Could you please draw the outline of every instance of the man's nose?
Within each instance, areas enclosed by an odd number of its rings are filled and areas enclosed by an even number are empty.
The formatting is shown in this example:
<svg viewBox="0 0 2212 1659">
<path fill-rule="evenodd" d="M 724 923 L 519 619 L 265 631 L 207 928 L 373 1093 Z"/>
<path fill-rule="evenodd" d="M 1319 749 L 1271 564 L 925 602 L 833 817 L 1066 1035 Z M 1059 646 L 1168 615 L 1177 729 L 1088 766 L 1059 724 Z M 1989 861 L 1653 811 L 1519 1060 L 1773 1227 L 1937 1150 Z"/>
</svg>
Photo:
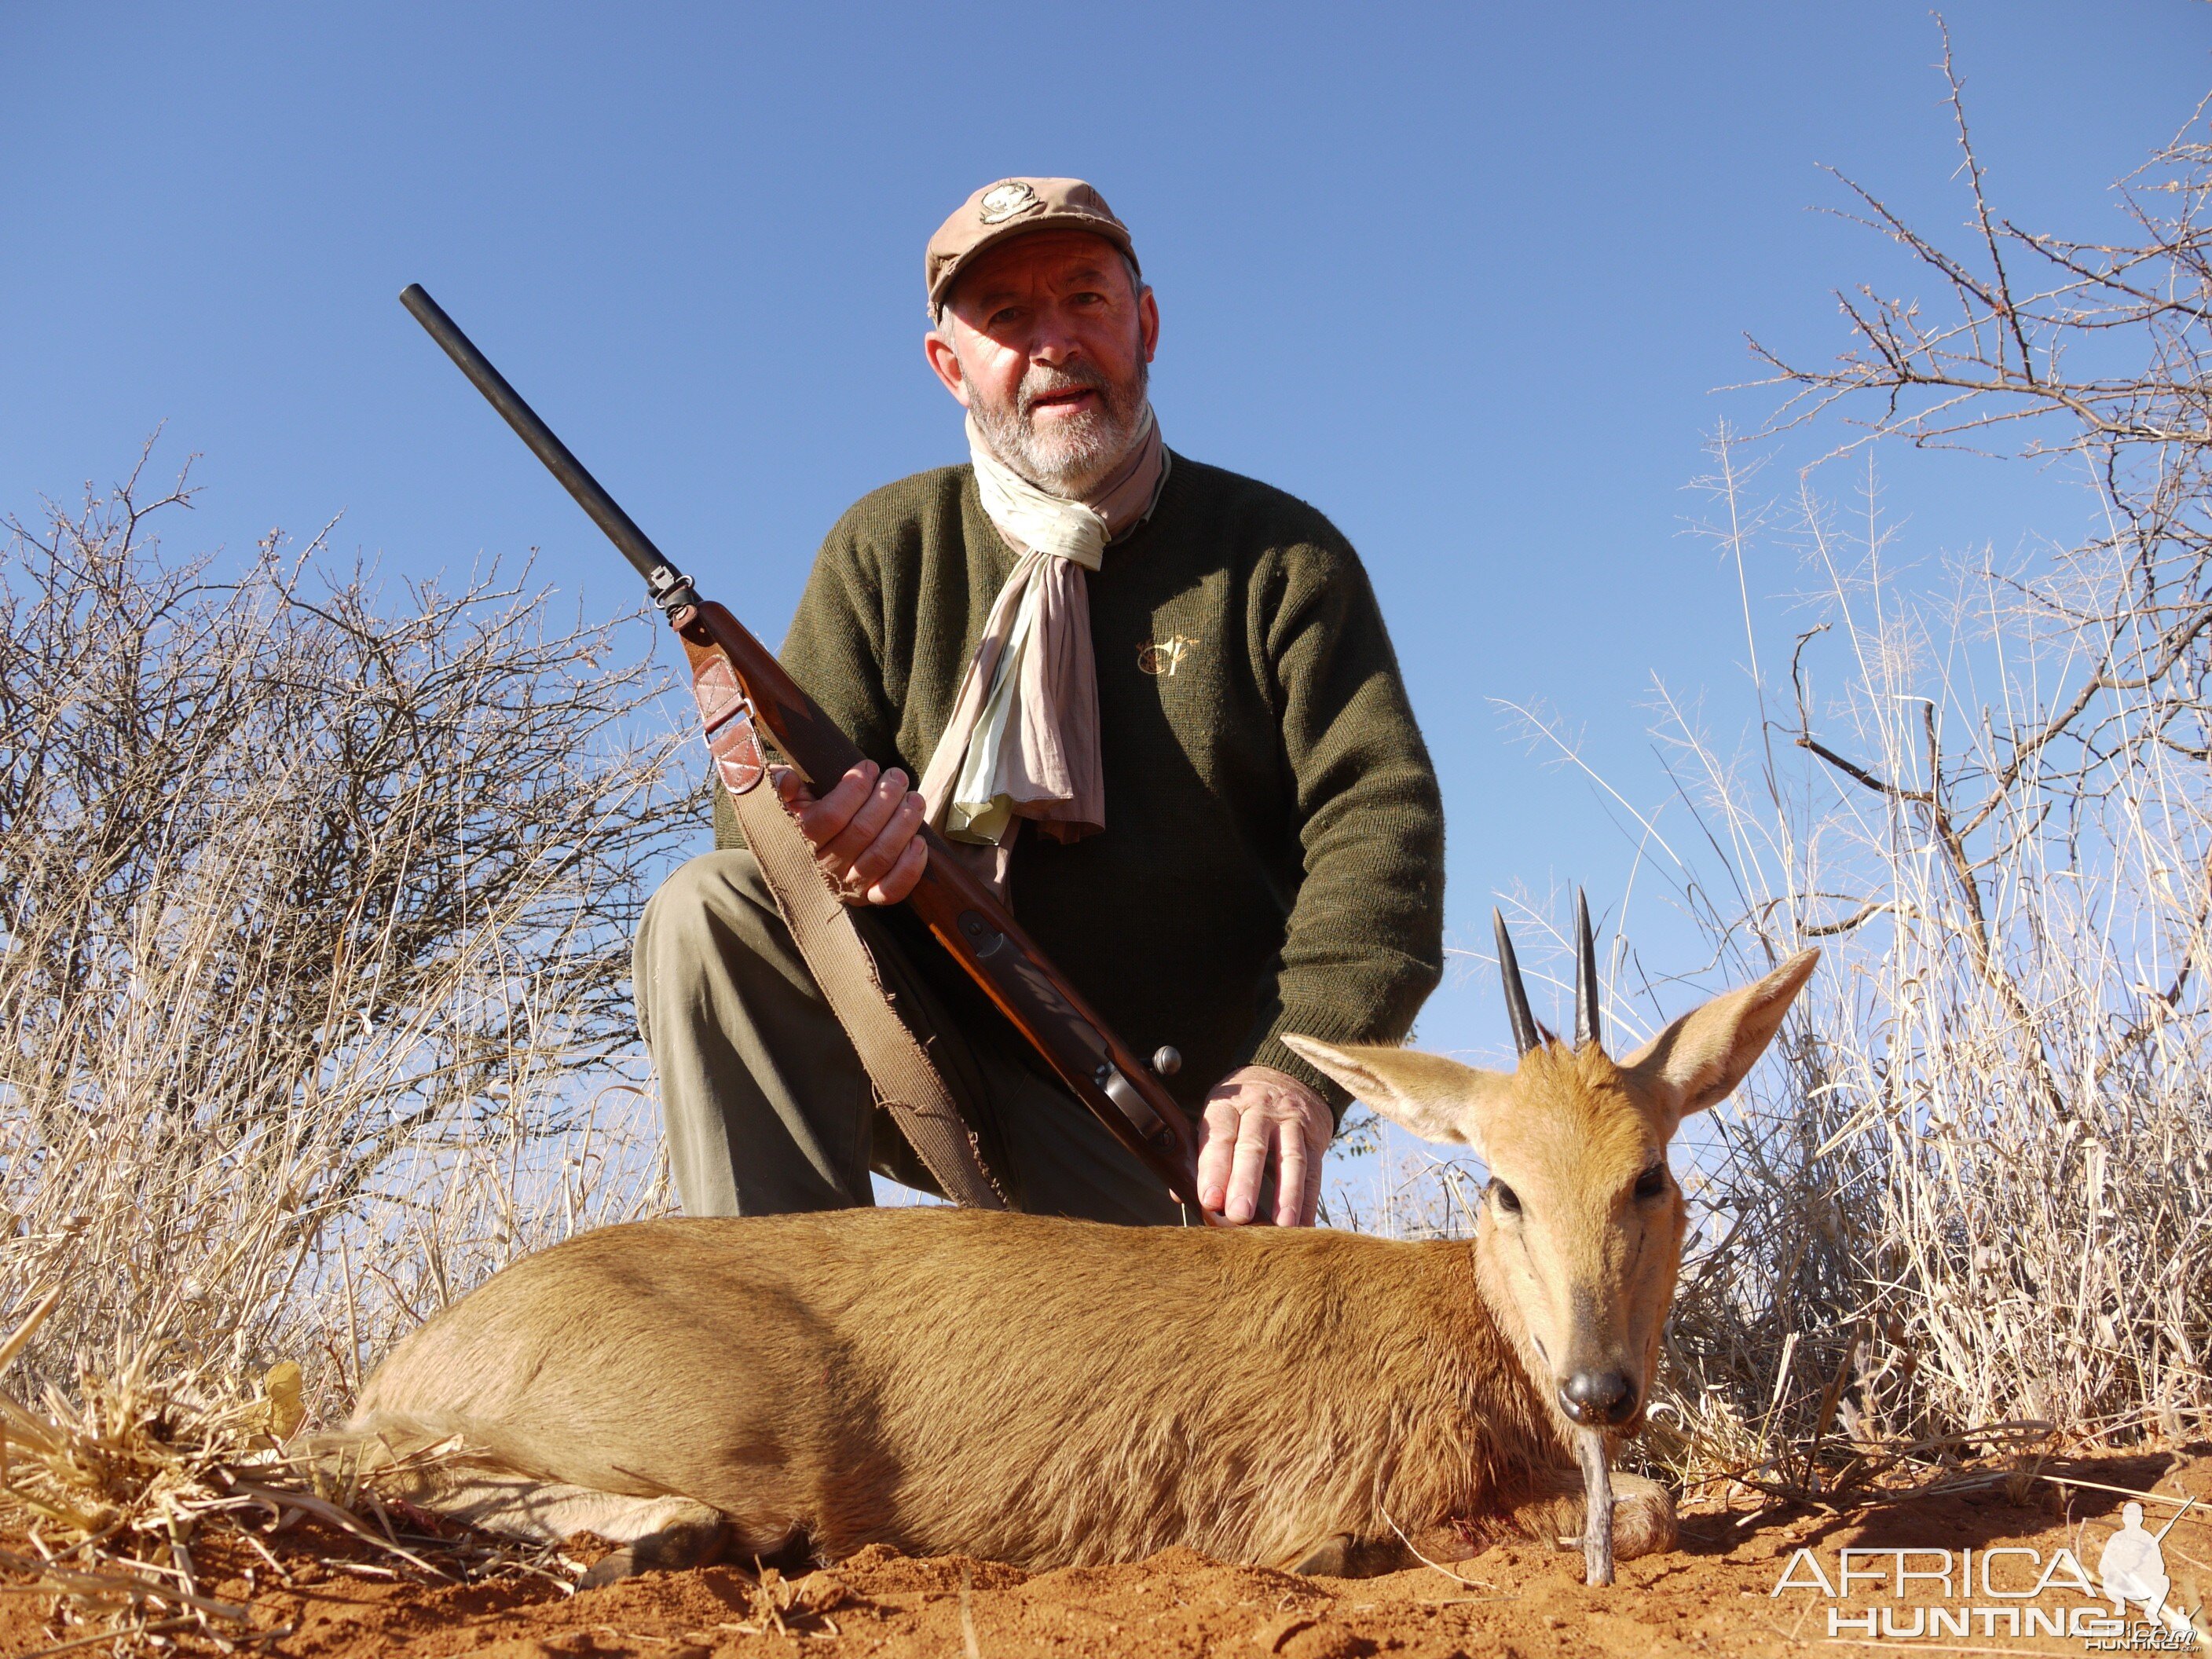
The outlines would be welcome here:
<svg viewBox="0 0 2212 1659">
<path fill-rule="evenodd" d="M 1034 360 L 1057 367 L 1080 355 L 1081 349 L 1078 332 L 1071 322 L 1048 307 L 1035 322 L 1029 343 L 1030 356 Z"/>
<path fill-rule="evenodd" d="M 1559 1395 L 1563 1410 L 1572 1421 L 1585 1426 L 1610 1426 L 1623 1424 L 1634 1415 L 1638 1401 L 1638 1389 L 1634 1380 L 1619 1370 L 1590 1370 L 1574 1372 L 1559 1386 Z"/>
</svg>

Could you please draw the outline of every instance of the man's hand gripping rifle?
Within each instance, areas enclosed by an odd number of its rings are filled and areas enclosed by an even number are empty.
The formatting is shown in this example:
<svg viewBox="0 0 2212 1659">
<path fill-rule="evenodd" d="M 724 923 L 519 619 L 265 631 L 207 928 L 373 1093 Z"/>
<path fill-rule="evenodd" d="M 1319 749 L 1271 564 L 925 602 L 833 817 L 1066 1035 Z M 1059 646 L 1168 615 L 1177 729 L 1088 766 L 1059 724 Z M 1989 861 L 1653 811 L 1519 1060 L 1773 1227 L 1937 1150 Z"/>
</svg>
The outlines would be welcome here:
<svg viewBox="0 0 2212 1659">
<path fill-rule="evenodd" d="M 739 793 L 758 786 L 765 769 L 757 732 L 763 728 L 782 756 L 811 786 L 839 778 L 862 758 L 859 749 L 727 609 L 702 597 L 419 284 L 410 284 L 400 300 L 639 573 L 687 651 L 708 741 L 725 784 Z M 1195 1141 L 1186 1114 L 1022 930 L 990 890 L 968 871 L 932 828 L 923 828 L 929 854 L 924 873 L 905 902 L 1044 1059 L 1070 1091 L 1184 1204 L 1196 1206 Z M 1160 1074 L 1171 1074 L 1179 1061 L 1165 1048 L 1153 1060 Z"/>
</svg>

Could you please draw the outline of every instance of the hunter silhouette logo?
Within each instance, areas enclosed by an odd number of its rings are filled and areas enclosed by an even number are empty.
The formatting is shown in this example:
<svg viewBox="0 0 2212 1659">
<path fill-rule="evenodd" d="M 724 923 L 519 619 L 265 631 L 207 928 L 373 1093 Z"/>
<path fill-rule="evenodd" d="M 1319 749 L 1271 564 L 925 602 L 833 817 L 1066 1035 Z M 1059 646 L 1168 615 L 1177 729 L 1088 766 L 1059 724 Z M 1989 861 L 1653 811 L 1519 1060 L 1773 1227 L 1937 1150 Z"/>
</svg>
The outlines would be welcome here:
<svg viewBox="0 0 2212 1659">
<path fill-rule="evenodd" d="M 2107 1540 L 2100 1557 L 2098 1569 L 2103 1595 L 2112 1602 L 2114 1613 L 2123 1613 L 2128 1602 L 2142 1606 L 2146 1618 L 2154 1624 L 2160 1620 L 2171 1582 L 2164 1566 L 2161 1540 L 2180 1517 L 2178 1514 L 2155 1535 L 2143 1528 L 2142 1504 L 2130 1501 L 2123 1510 L 2123 1527 Z"/>
<path fill-rule="evenodd" d="M 1147 644 L 1139 648 L 1137 663 L 1141 672 L 1155 677 L 1172 677 L 1184 656 L 1198 644 L 1195 639 L 1176 634 L 1164 641 Z"/>
</svg>

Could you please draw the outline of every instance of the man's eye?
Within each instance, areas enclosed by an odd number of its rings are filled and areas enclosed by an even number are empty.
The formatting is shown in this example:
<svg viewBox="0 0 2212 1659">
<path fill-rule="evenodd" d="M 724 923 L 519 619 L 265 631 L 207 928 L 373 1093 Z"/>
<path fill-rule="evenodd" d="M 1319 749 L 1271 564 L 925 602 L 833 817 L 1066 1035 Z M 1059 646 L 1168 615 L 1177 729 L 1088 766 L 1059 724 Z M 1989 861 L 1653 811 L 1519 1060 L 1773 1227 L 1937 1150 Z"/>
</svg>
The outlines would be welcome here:
<svg viewBox="0 0 2212 1659">
<path fill-rule="evenodd" d="M 1493 1180 L 1491 1184 L 1491 1193 L 1498 1207 L 1507 1213 L 1516 1214 L 1521 1212 L 1522 1205 L 1518 1196 L 1510 1187 L 1501 1182 Z"/>
<path fill-rule="evenodd" d="M 1666 1174 L 1664 1164 L 1656 1164 L 1641 1173 L 1633 1188 L 1635 1198 L 1640 1200 L 1654 1199 L 1661 1195 L 1665 1188 Z"/>
</svg>

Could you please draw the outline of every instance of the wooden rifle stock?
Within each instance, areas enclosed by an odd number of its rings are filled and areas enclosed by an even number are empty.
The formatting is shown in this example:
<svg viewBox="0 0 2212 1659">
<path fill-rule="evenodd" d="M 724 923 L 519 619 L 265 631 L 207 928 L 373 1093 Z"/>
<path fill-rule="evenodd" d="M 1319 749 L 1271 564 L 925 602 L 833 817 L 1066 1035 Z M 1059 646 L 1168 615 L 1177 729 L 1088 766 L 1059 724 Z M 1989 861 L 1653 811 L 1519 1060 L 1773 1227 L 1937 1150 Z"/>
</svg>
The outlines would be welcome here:
<svg viewBox="0 0 2212 1659">
<path fill-rule="evenodd" d="M 988 886 L 971 872 L 933 828 L 924 827 L 929 856 L 921 879 L 905 902 L 1044 1060 L 1069 1091 L 1182 1201 L 1197 1208 L 1195 1139 L 1187 1114 L 1028 937 Z M 793 679 L 760 641 L 721 605 L 705 601 L 418 283 L 404 290 L 400 300 L 644 578 L 656 603 L 691 646 L 716 649 L 733 671 L 750 707 L 735 718 L 753 720 L 810 784 L 830 782 L 864 758 L 856 744 Z"/>
<path fill-rule="evenodd" d="M 1079 1099 L 1182 1200 L 1195 1205 L 1195 1144 L 1187 1115 L 1022 929 L 988 886 L 969 871 L 936 830 L 925 825 L 920 832 L 930 854 L 922 875 L 905 902 Z M 683 633 L 718 647 L 744 685 L 759 725 L 811 786 L 830 784 L 865 757 L 855 744 L 790 677 L 775 659 L 723 605 L 702 601 L 673 617 Z"/>
</svg>

